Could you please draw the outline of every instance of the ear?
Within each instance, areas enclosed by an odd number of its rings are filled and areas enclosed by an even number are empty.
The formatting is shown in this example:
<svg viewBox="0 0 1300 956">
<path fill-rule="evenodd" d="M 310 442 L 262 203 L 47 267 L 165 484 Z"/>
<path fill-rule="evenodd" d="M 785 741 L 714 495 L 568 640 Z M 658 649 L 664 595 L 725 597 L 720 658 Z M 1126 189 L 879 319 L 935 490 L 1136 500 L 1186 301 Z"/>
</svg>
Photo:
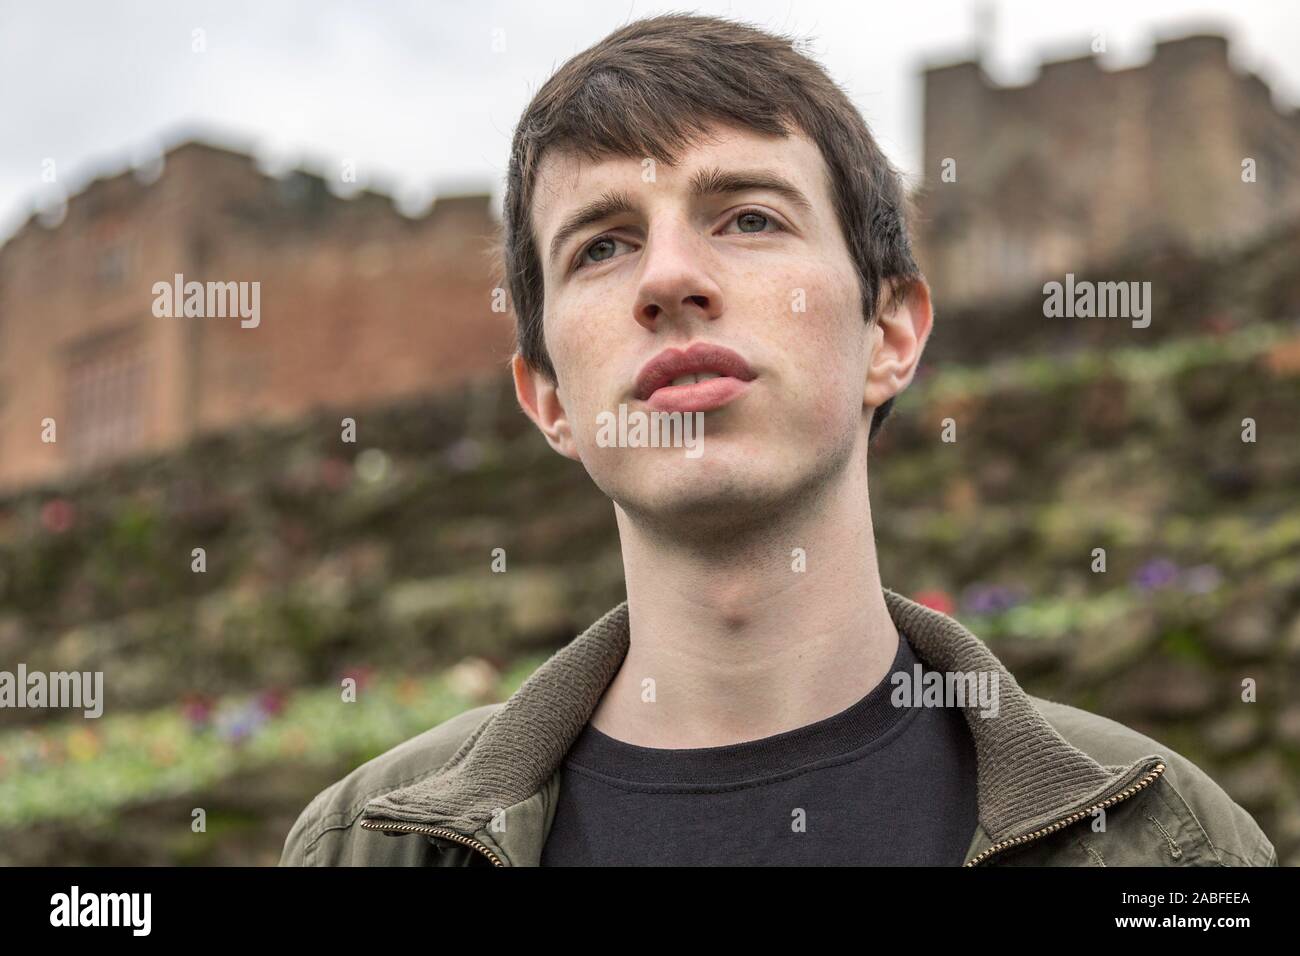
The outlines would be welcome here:
<svg viewBox="0 0 1300 956">
<path fill-rule="evenodd" d="M 539 429 L 553 449 L 565 457 L 580 461 L 565 412 L 558 391 L 558 383 L 551 382 L 543 372 L 531 368 L 519 352 L 515 352 L 511 360 L 517 398 L 523 410 Z"/>
<path fill-rule="evenodd" d="M 907 282 L 883 282 L 877 318 L 871 329 L 872 351 L 865 384 L 864 405 L 877 408 L 904 390 L 913 379 L 922 353 L 932 328 L 933 318 L 929 288 L 923 277 Z"/>
</svg>

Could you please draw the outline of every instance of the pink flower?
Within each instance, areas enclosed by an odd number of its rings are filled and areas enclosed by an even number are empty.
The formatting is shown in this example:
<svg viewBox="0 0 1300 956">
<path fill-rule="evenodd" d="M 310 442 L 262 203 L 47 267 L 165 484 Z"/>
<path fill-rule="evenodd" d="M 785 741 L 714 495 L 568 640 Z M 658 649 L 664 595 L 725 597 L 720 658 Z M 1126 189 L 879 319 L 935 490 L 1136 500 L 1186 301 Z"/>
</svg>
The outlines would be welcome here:
<svg viewBox="0 0 1300 956">
<path fill-rule="evenodd" d="M 271 688 L 261 693 L 257 700 L 257 707 L 263 714 L 269 717 L 277 716 L 283 711 L 286 700 L 286 695 L 280 688 Z"/>
<path fill-rule="evenodd" d="M 182 705 L 183 716 L 194 730 L 200 730 L 206 728 L 212 719 L 213 707 L 213 702 L 210 697 L 200 694 L 189 694 L 185 699 Z"/>
</svg>

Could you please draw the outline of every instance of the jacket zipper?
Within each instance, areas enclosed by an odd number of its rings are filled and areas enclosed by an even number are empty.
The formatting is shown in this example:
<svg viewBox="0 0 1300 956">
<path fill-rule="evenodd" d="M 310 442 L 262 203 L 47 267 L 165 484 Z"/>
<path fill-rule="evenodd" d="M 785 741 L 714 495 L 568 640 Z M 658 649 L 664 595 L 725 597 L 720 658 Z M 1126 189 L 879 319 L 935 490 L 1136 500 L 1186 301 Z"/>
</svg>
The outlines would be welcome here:
<svg viewBox="0 0 1300 956">
<path fill-rule="evenodd" d="M 494 866 L 505 867 L 499 856 L 483 843 L 447 828 L 418 824 L 378 822 L 364 819 L 360 824 L 362 828 L 397 834 L 418 833 L 436 836 L 456 842 L 472 848 L 487 858 Z"/>
<path fill-rule="evenodd" d="M 987 848 L 974 858 L 966 862 L 964 866 L 974 866 L 986 860 L 993 855 L 1013 846 L 1024 845 L 1072 824 L 1097 811 L 1108 808 L 1144 789 L 1160 776 L 1166 768 L 1164 763 L 1159 763 L 1136 783 L 1102 802 L 1075 813 L 1050 825 L 1020 836 L 1002 841 Z"/>
</svg>

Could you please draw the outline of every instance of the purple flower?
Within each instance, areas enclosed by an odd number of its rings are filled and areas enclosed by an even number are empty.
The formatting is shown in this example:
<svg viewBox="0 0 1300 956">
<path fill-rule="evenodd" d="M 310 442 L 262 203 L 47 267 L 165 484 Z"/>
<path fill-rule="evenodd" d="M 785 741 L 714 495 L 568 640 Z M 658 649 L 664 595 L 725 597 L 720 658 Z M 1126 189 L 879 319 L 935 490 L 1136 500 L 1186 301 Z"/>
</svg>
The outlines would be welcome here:
<svg viewBox="0 0 1300 956">
<path fill-rule="evenodd" d="M 233 722 L 226 728 L 226 737 L 229 742 L 237 744 L 242 743 L 246 738 L 250 736 L 253 729 L 250 723 L 241 719 Z"/>
<path fill-rule="evenodd" d="M 1148 591 L 1169 587 L 1177 580 L 1180 570 L 1174 562 L 1165 558 L 1158 558 L 1150 561 L 1141 566 L 1133 576 L 1133 584 L 1141 590 Z"/>
<path fill-rule="evenodd" d="M 232 711 L 223 712 L 217 720 L 221 737 L 234 744 L 242 744 L 266 720 L 266 716 L 256 704 L 242 706 Z"/>
<path fill-rule="evenodd" d="M 1006 611 L 1021 603 L 1023 595 L 1020 589 L 999 585 L 976 584 L 967 588 L 963 595 L 963 605 L 968 613 L 977 614 L 994 614 Z"/>
</svg>

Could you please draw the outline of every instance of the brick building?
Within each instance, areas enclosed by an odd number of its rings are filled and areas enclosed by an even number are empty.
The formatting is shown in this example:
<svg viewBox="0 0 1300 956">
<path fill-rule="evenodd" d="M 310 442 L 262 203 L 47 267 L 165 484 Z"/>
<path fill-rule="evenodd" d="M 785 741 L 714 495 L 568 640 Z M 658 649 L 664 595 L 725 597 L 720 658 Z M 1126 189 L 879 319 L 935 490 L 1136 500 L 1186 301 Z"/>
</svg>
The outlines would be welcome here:
<svg viewBox="0 0 1300 956">
<path fill-rule="evenodd" d="M 1229 62 L 1227 39 L 1213 35 L 1195 35 L 1156 43 L 1150 62 L 1129 69 L 1107 70 L 1091 55 L 1043 64 L 1035 81 L 1020 87 L 996 86 L 974 60 L 924 70 L 924 179 L 917 193 L 919 255 L 939 306 L 965 306 L 1024 291 L 1052 278 L 1119 261 L 1128 253 L 1175 247 L 1198 253 L 1243 242 L 1300 215 L 1300 110 L 1284 112 L 1275 105 L 1269 88 L 1257 75 L 1238 72 Z M 1253 159 L 1255 182 L 1243 182 L 1243 161 Z M 956 181 L 945 181 L 942 175 L 948 160 Z"/>
<path fill-rule="evenodd" d="M 373 404 L 460 386 L 481 376 L 503 374 L 512 346 L 512 318 L 492 308 L 498 258 L 494 243 L 498 228 L 487 195 L 440 198 L 422 219 L 403 217 L 384 196 L 369 192 L 345 199 L 332 194 L 322 178 L 298 170 L 279 178 L 263 174 L 248 155 L 189 141 L 166 153 L 161 176 L 147 184 L 131 171 L 96 181 L 67 202 L 64 220 L 50 228 L 34 215 L 0 250 L 0 490 L 55 479 L 124 455 L 173 447 L 200 433 L 246 422 L 290 418 L 321 405 L 354 414 Z M 260 283 L 258 324 L 231 314 L 163 318 L 155 313 L 155 283 L 173 283 L 175 274 L 199 283 Z M 42 421 L 54 419 L 56 441 L 42 441 Z"/>
</svg>

